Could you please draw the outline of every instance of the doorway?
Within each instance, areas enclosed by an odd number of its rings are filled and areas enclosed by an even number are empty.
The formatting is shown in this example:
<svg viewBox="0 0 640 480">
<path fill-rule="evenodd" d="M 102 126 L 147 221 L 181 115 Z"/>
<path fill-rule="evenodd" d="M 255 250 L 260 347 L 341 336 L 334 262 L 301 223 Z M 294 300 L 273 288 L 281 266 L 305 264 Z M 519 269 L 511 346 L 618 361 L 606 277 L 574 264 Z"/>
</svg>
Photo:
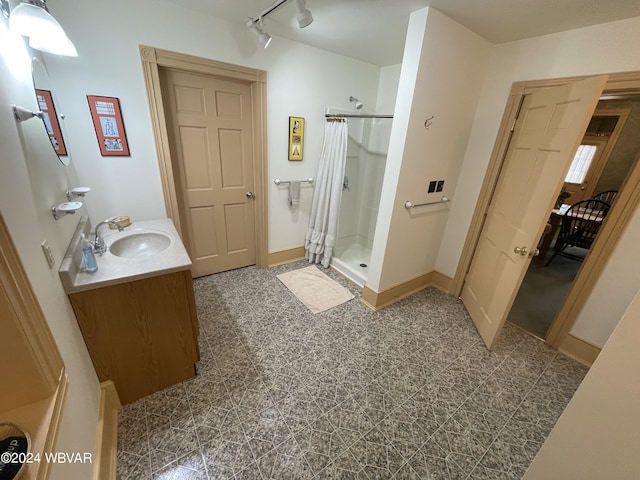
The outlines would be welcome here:
<svg viewBox="0 0 640 480">
<path fill-rule="evenodd" d="M 585 199 L 596 197 L 600 192 L 619 192 L 633 165 L 634 160 L 640 153 L 640 139 L 637 134 L 640 123 L 640 94 L 627 95 L 603 96 L 600 101 L 580 145 L 598 145 L 590 165 L 583 165 L 582 175 L 576 176 L 573 166 L 580 158 L 575 158 L 566 179 L 574 179 L 573 189 L 567 188 L 567 181 L 556 206 L 562 203 L 569 205 Z M 545 265 L 552 253 L 555 230 L 547 232 L 540 241 L 541 254 L 530 264 L 506 320 L 545 340 L 550 326 L 573 284 L 582 263 L 566 257 L 556 256 L 552 262 Z M 575 253 L 579 256 L 585 256 L 586 250 L 575 248 Z M 606 200 L 611 204 L 611 208 L 616 208 L 612 200 Z M 569 196 L 561 195 L 568 190 Z"/>
<path fill-rule="evenodd" d="M 238 267 L 247 262 L 264 268 L 267 264 L 267 208 L 266 187 L 267 183 L 266 126 L 266 72 L 254 69 L 140 45 L 140 51 L 154 134 L 167 215 L 174 223 L 194 263 L 192 275 L 197 276 Z M 218 169 L 209 176 L 215 179 L 217 190 L 214 201 L 206 200 L 211 204 L 200 209 L 197 204 L 191 204 L 189 197 L 197 196 L 203 191 L 195 192 L 184 182 L 188 173 L 184 168 L 183 157 L 176 147 L 176 125 L 169 111 L 171 102 L 170 96 L 163 96 L 163 81 L 167 81 L 167 71 L 195 79 L 207 79 L 219 86 L 211 90 L 216 109 L 224 109 L 223 118 L 238 104 L 237 86 L 242 92 L 244 106 L 239 117 L 244 117 L 242 128 L 223 128 L 224 145 L 215 145 L 221 156 L 242 150 L 251 161 L 239 168 L 231 162 L 226 165 L 217 161 L 204 168 Z M 206 221 L 201 221 L 205 210 L 213 211 L 213 203 L 224 210 L 223 215 L 209 215 Z M 220 219 L 233 214 L 233 221 L 223 226 L 225 230 L 220 234 Z M 220 249 L 224 242 L 226 258 L 221 261 L 215 251 Z M 216 120 L 212 119 L 212 128 L 217 128 Z M 225 184 L 222 178 L 226 175 L 229 184 Z M 202 149 L 210 149 L 210 144 Z M 204 231 L 207 235 L 200 235 Z"/>
<path fill-rule="evenodd" d="M 198 277 L 255 264 L 255 198 L 254 191 L 251 107 L 251 91 L 248 82 L 227 80 L 204 74 L 172 69 L 160 68 L 160 79 L 175 176 L 174 181 L 179 199 L 180 215 L 183 220 L 183 240 L 192 261 L 192 276 Z"/>
<path fill-rule="evenodd" d="M 606 264 L 610 254 L 613 250 L 621 233 L 626 227 L 640 202 L 640 168 L 637 162 L 631 170 L 616 199 L 616 208 L 610 211 L 590 252 L 574 281 L 571 289 L 561 306 L 547 333 L 546 343 L 557 349 L 577 340 L 570 335 L 571 329 L 593 289 Z M 472 261 L 489 206 L 491 196 L 501 175 L 502 164 L 509 146 L 511 135 L 511 127 L 514 123 L 523 98 L 530 93 L 553 86 L 565 85 L 588 77 L 570 78 L 514 83 L 506 107 L 477 204 L 474 213 L 451 290 L 453 294 L 460 295 Z M 609 75 L 604 91 L 609 94 L 628 94 L 640 92 L 640 72 Z M 562 188 L 559 182 L 558 191 Z"/>
<path fill-rule="evenodd" d="M 541 90 L 524 95 L 518 109 L 508 147 L 501 163 L 500 174 L 490 197 L 471 263 L 465 278 L 460 297 L 485 344 L 491 350 L 495 344 L 528 266 L 537 253 L 536 246 L 562 182 L 561 177 L 568 171 L 571 158 L 594 110 L 607 78 L 606 76 L 596 76 Z"/>
</svg>

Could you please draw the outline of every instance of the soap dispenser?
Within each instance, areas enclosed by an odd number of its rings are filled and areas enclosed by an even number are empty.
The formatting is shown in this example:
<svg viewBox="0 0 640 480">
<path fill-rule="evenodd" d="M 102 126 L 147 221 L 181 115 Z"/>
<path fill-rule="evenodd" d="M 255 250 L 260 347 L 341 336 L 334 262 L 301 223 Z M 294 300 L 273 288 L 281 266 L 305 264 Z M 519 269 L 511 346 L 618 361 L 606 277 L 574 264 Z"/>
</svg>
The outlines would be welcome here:
<svg viewBox="0 0 640 480">
<path fill-rule="evenodd" d="M 92 245 L 86 237 L 82 233 L 81 240 L 81 245 L 84 264 L 84 270 L 89 273 L 93 273 L 97 271 L 98 267 L 96 259 L 94 254 Z"/>
</svg>

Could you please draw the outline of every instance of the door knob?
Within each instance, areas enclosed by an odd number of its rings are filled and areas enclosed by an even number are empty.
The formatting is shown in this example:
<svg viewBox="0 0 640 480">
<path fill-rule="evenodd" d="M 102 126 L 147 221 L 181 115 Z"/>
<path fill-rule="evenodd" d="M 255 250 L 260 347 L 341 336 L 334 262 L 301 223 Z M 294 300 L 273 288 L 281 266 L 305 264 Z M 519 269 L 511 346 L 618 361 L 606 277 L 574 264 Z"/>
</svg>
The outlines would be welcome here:
<svg viewBox="0 0 640 480">
<path fill-rule="evenodd" d="M 247 192 L 246 193 L 246 197 L 249 198 L 255 198 L 255 196 L 253 192 L 249 191 Z"/>
<path fill-rule="evenodd" d="M 536 257 L 538 256 L 540 252 L 538 248 L 535 248 L 529 252 L 529 258 Z"/>
<path fill-rule="evenodd" d="M 522 256 L 525 256 L 528 252 L 528 250 L 526 246 L 518 247 L 516 246 L 514 249 L 514 253 L 519 254 Z"/>
</svg>

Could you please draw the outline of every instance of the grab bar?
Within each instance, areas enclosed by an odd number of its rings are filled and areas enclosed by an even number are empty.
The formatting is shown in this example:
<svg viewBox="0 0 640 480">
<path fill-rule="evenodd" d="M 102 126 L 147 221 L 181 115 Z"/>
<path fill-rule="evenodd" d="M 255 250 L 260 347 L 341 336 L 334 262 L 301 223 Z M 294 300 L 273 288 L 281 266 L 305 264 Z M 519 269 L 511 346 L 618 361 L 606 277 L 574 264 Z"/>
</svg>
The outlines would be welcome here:
<svg viewBox="0 0 640 480">
<path fill-rule="evenodd" d="M 274 180 L 274 184 L 278 185 L 285 184 L 289 184 L 292 182 L 290 181 L 283 181 L 278 178 L 275 178 Z M 301 182 L 313 183 L 314 179 L 311 177 L 309 177 L 309 178 L 305 180 L 301 180 Z"/>
<path fill-rule="evenodd" d="M 413 204 L 412 202 L 408 201 L 405 202 L 404 207 L 407 209 L 411 209 L 415 207 L 419 207 L 429 205 L 439 204 L 446 203 L 451 201 L 448 197 L 444 196 L 439 201 L 435 201 L 417 204 Z"/>
</svg>

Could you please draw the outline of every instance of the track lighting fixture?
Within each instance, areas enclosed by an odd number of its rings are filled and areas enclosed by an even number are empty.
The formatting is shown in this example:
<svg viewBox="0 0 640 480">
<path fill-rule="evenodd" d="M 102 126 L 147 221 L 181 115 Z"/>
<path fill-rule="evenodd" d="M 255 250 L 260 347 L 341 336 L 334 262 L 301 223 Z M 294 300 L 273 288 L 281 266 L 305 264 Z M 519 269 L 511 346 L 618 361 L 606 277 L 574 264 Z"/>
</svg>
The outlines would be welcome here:
<svg viewBox="0 0 640 480">
<path fill-rule="evenodd" d="M 18 3 L 9 13 L 9 26 L 10 30 L 24 36 L 29 37 L 29 45 L 35 49 L 50 53 L 67 56 L 77 56 L 77 52 L 73 44 L 69 39 L 61 26 L 49 12 L 45 0 L 30 0 Z M 3 8 L 2 11 L 6 14 L 7 9 Z"/>
<path fill-rule="evenodd" d="M 258 17 L 245 19 L 246 26 L 256 35 L 261 46 L 265 48 L 268 46 L 271 40 L 271 36 L 265 31 L 262 22 L 263 18 L 273 12 L 289 0 L 278 0 L 277 2 L 267 9 L 262 12 Z M 310 11 L 306 7 L 305 0 L 294 0 L 297 11 L 296 19 L 300 29 L 309 26 L 313 21 L 313 17 Z"/>
<path fill-rule="evenodd" d="M 267 48 L 273 38 L 267 33 L 263 30 L 262 21 L 262 16 L 256 21 L 252 20 L 254 19 L 248 18 L 246 20 L 246 26 L 257 36 L 259 44 L 264 48 Z"/>
<path fill-rule="evenodd" d="M 297 11 L 297 17 L 296 17 L 299 27 L 302 28 L 306 27 L 313 22 L 313 17 L 310 11 L 306 9 L 305 0 L 294 0 Z"/>
</svg>

